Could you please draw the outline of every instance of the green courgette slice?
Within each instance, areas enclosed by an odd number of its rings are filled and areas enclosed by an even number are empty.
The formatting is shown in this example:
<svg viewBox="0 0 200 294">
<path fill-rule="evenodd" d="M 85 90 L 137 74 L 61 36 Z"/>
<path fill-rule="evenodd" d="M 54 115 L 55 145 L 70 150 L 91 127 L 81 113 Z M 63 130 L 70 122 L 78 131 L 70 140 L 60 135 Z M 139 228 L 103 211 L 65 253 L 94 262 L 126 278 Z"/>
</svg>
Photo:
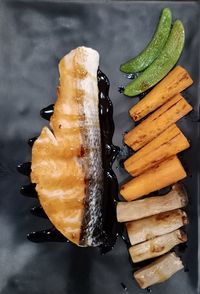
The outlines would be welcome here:
<svg viewBox="0 0 200 294">
<path fill-rule="evenodd" d="M 166 43 L 170 33 L 172 20 L 172 17 L 170 9 L 166 8 L 165 7 L 162 11 L 158 25 L 155 33 L 152 39 L 145 49 L 137 56 L 136 57 L 121 65 L 120 68 L 121 71 L 127 73 L 140 72 L 147 68 L 158 56 Z"/>
</svg>

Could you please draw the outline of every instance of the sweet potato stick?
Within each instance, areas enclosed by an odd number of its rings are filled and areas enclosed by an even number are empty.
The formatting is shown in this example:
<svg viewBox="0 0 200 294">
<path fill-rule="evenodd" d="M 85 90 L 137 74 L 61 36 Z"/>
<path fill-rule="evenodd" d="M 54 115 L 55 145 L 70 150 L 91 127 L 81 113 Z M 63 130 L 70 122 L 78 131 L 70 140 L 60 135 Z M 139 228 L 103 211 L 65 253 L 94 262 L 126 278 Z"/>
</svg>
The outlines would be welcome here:
<svg viewBox="0 0 200 294">
<path fill-rule="evenodd" d="M 120 190 L 121 195 L 128 201 L 134 200 L 139 198 L 150 193 L 168 186 L 179 181 L 180 180 L 186 177 L 186 173 L 182 165 L 177 156 L 173 156 L 154 167 L 150 169 L 145 172 L 122 186 Z"/>
<path fill-rule="evenodd" d="M 187 241 L 187 235 L 181 230 L 177 230 L 170 233 L 160 236 L 157 237 L 148 241 L 135 245 L 129 248 L 129 252 L 132 260 L 134 263 L 160 256 L 168 252 L 174 247 L 179 244 Z"/>
<path fill-rule="evenodd" d="M 157 164 L 170 157 L 186 149 L 190 146 L 188 141 L 179 128 L 174 124 L 173 124 L 157 137 L 154 139 L 125 161 L 124 164 L 125 169 L 133 176 L 136 176 L 151 168 Z"/>
<path fill-rule="evenodd" d="M 118 222 L 125 222 L 144 218 L 153 215 L 163 212 L 168 211 L 174 210 L 186 206 L 188 202 L 188 199 L 186 191 L 182 185 L 178 183 L 172 186 L 172 190 L 167 194 L 163 196 L 158 196 L 145 198 L 145 199 L 128 202 L 119 202 L 117 205 L 117 218 Z"/>
<path fill-rule="evenodd" d="M 134 273 L 134 277 L 141 288 L 144 289 L 154 284 L 160 283 L 165 281 L 178 271 L 184 268 L 182 262 L 178 256 L 173 252 L 174 253 L 169 253 L 159 258 L 155 261 L 148 265 L 142 268 Z"/>
<path fill-rule="evenodd" d="M 189 103 L 179 94 L 171 99 L 142 122 L 124 136 L 124 142 L 134 150 L 136 151 L 154 139 L 171 125 L 177 121 L 193 109 Z"/>
<path fill-rule="evenodd" d="M 165 103 L 171 98 L 175 95 L 179 93 L 191 85 L 193 82 L 189 74 L 183 67 L 179 66 L 177 66 L 159 83 L 141 100 L 135 105 L 130 109 L 130 114 L 134 121 L 137 121 L 144 117 L 148 114 L 152 112 L 159 107 Z"/>
<path fill-rule="evenodd" d="M 131 245 L 133 245 L 155 238 L 155 237 L 163 235 L 178 229 L 189 222 L 188 221 L 187 214 L 182 210 L 179 209 L 171 211 L 162 213 L 155 215 L 142 219 L 126 223 L 127 230 Z"/>
</svg>

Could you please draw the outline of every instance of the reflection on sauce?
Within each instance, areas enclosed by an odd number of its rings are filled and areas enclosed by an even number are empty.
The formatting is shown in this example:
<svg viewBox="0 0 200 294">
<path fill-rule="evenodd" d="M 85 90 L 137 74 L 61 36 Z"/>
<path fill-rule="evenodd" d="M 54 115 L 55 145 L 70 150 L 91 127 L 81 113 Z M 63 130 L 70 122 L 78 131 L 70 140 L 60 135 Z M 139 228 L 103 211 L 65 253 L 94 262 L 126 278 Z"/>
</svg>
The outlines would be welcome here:
<svg viewBox="0 0 200 294">
<path fill-rule="evenodd" d="M 31 162 L 26 162 L 21 164 L 20 163 L 17 167 L 17 170 L 22 174 L 28 176 L 30 175 L 31 171 Z"/>
<path fill-rule="evenodd" d="M 32 147 L 37 138 L 38 137 L 32 137 L 34 138 L 30 138 L 28 141 L 29 146 Z"/>
<path fill-rule="evenodd" d="M 35 206 L 31 208 L 30 211 L 33 215 L 44 218 L 48 219 L 48 217 L 45 212 L 41 206 Z"/>
<path fill-rule="evenodd" d="M 32 232 L 28 234 L 27 235 L 28 240 L 32 241 L 33 242 L 39 243 L 46 242 L 69 242 L 59 231 L 54 228 L 49 229 L 35 232 Z"/>
<path fill-rule="evenodd" d="M 118 199 L 118 184 L 117 179 L 112 169 L 112 165 L 119 151 L 118 147 L 113 145 L 112 139 L 114 132 L 113 110 L 113 106 L 111 101 L 109 97 L 109 88 L 110 86 L 109 81 L 105 74 L 98 70 L 97 75 L 98 79 L 99 97 L 99 114 L 101 134 L 102 152 L 102 159 L 104 174 L 104 182 L 103 205 L 103 227 L 105 234 L 105 240 L 103 244 L 100 248 L 102 254 L 104 254 L 112 249 L 115 244 L 118 235 L 119 227 L 116 217 L 116 202 Z"/>
<path fill-rule="evenodd" d="M 127 292 L 127 290 L 128 290 L 126 285 L 122 282 L 121 281 L 121 285 L 124 291 Z"/>
<path fill-rule="evenodd" d="M 118 87 L 118 89 L 119 93 L 123 93 L 124 92 L 124 88 L 126 87 L 123 86 L 122 86 Z"/>
<path fill-rule="evenodd" d="M 37 198 L 37 193 L 35 189 L 36 185 L 32 183 L 27 185 L 22 186 L 20 190 L 21 194 L 28 197 Z"/>
<path fill-rule="evenodd" d="M 40 112 L 41 117 L 49 121 L 53 113 L 54 109 L 54 104 L 52 104 L 42 109 Z"/>
</svg>

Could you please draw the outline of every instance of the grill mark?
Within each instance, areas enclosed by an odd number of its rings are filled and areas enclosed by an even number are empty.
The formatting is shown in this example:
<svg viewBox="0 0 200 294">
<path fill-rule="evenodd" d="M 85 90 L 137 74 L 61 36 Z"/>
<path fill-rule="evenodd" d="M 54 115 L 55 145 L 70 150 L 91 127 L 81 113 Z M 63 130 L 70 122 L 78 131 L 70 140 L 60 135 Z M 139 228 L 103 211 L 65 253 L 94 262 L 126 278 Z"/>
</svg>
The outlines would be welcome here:
<svg viewBox="0 0 200 294">
<path fill-rule="evenodd" d="M 180 79 L 176 82 L 168 87 L 167 90 L 170 90 L 177 86 L 178 84 L 184 80 L 184 79 L 189 80 L 189 77 L 187 73 L 184 73 L 184 74 L 181 79 Z M 134 119 L 137 120 L 140 116 L 142 112 L 143 111 L 138 111 L 134 114 L 133 115 Z M 182 91 L 182 90 L 175 93 L 166 100 L 165 103 L 166 103 L 176 95 L 180 92 Z M 162 97 L 161 95 L 161 100 L 164 100 L 165 99 L 167 95 L 163 95 Z M 147 110 L 148 109 L 151 107 L 147 106 Z M 151 113 L 153 111 L 152 109 Z"/>
<path fill-rule="evenodd" d="M 184 73 L 184 74 L 181 79 L 180 79 L 174 83 L 175 84 L 170 85 L 168 89 L 171 90 L 172 89 L 185 79 L 188 80 L 189 78 L 188 74 L 186 73 Z M 180 90 L 179 92 L 181 92 Z"/>
<path fill-rule="evenodd" d="M 156 117 L 150 121 L 150 123 L 154 122 L 165 113 L 179 103 L 182 99 L 181 97 L 178 101 L 169 107 L 163 112 Z M 132 146 L 138 144 L 140 144 L 140 142 L 139 140 L 135 140 L 137 141 L 133 141 L 131 145 Z M 148 136 L 145 134 L 139 137 L 140 140 L 142 139 L 142 140 Z M 182 108 L 184 109 L 187 105 L 185 103 Z M 173 122 L 169 125 L 169 126 L 173 124 Z M 134 128 L 134 130 L 138 129 L 136 128 L 138 127 Z M 151 138 L 153 139 L 156 137 Z M 140 126 L 139 124 L 138 128 Z M 147 121 L 146 124 L 148 123 Z M 178 115 L 178 112 L 177 113 Z"/>
<path fill-rule="evenodd" d="M 153 121 L 155 121 L 157 119 L 169 110 L 178 104 L 182 99 L 181 97 L 179 100 L 169 107 L 163 112 L 157 116 L 157 117 L 152 120 Z"/>
<path fill-rule="evenodd" d="M 178 135 L 173 136 L 170 140 L 165 143 L 162 144 L 158 147 L 153 150 L 155 151 L 166 145 L 180 135 L 180 133 L 176 134 Z M 167 156 L 163 157 L 161 158 L 163 159 L 152 161 L 152 163 L 158 164 L 162 161 L 168 158 Z M 148 157 L 148 154 L 152 153 L 150 152 L 149 152 L 144 155 Z M 149 166 L 149 163 L 148 165 L 146 164 L 143 168 L 143 169 L 147 166 Z M 134 172 L 134 170 L 131 170 L 131 172 Z M 144 170 L 146 171 L 149 169 Z M 140 160 L 139 158 L 138 160 Z"/>
<path fill-rule="evenodd" d="M 159 147 L 164 145 L 171 141 L 173 139 L 177 136 L 180 135 L 180 131 L 178 134 L 173 137 L 166 143 L 159 145 L 160 146 L 155 149 L 154 150 L 160 149 L 159 148 Z M 148 154 L 152 153 L 150 152 L 149 152 L 144 155 L 142 156 L 148 156 Z M 140 159 L 139 157 L 136 161 L 140 160 Z M 131 165 L 130 163 L 128 166 Z"/>
</svg>

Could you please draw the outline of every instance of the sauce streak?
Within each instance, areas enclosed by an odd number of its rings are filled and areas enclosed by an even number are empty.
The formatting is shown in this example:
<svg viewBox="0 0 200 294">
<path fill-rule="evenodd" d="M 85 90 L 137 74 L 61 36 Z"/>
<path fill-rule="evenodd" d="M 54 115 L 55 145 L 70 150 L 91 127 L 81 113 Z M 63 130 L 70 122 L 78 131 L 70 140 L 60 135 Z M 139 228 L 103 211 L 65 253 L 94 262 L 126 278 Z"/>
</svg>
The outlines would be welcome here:
<svg viewBox="0 0 200 294">
<path fill-rule="evenodd" d="M 20 191 L 22 195 L 33 198 L 37 198 L 37 193 L 35 189 L 36 185 L 32 183 L 31 184 L 25 185 L 21 187 Z"/>
<path fill-rule="evenodd" d="M 45 212 L 41 206 L 35 206 L 31 208 L 30 211 L 34 216 L 38 216 L 39 217 L 48 219 L 48 217 Z"/>
<path fill-rule="evenodd" d="M 24 175 L 29 176 L 31 172 L 31 162 L 24 162 L 26 163 L 19 164 L 17 167 L 18 172 L 19 172 Z"/>
<path fill-rule="evenodd" d="M 32 232 L 28 234 L 27 235 L 28 240 L 32 241 L 33 242 L 39 243 L 46 242 L 69 242 L 59 231 L 54 228 L 50 228 L 52 229 L 41 230 L 43 231 Z"/>
<path fill-rule="evenodd" d="M 111 101 L 109 97 L 109 90 L 110 84 L 108 79 L 106 75 L 99 70 L 98 69 L 97 76 L 98 80 L 99 96 L 99 114 L 101 134 L 102 152 L 102 161 L 104 173 L 104 188 L 102 208 L 103 208 L 102 214 L 103 216 L 103 230 L 105 234 L 104 239 L 104 243 L 100 247 L 100 252 L 104 254 L 111 250 L 115 245 L 119 230 L 119 225 L 116 218 L 116 203 L 118 199 L 118 184 L 117 179 L 112 169 L 112 165 L 119 151 L 119 147 L 113 145 L 112 139 L 114 132 L 113 110 L 113 106 Z"/>
<path fill-rule="evenodd" d="M 32 147 L 37 138 L 38 137 L 32 137 L 34 138 L 30 138 L 28 141 L 28 145 L 31 147 Z"/>
<path fill-rule="evenodd" d="M 127 292 L 127 290 L 128 290 L 126 285 L 122 282 L 121 281 L 121 285 L 124 291 Z"/>
<path fill-rule="evenodd" d="M 54 104 L 52 104 L 42 109 L 40 112 L 41 117 L 49 121 L 54 111 Z"/>
</svg>

